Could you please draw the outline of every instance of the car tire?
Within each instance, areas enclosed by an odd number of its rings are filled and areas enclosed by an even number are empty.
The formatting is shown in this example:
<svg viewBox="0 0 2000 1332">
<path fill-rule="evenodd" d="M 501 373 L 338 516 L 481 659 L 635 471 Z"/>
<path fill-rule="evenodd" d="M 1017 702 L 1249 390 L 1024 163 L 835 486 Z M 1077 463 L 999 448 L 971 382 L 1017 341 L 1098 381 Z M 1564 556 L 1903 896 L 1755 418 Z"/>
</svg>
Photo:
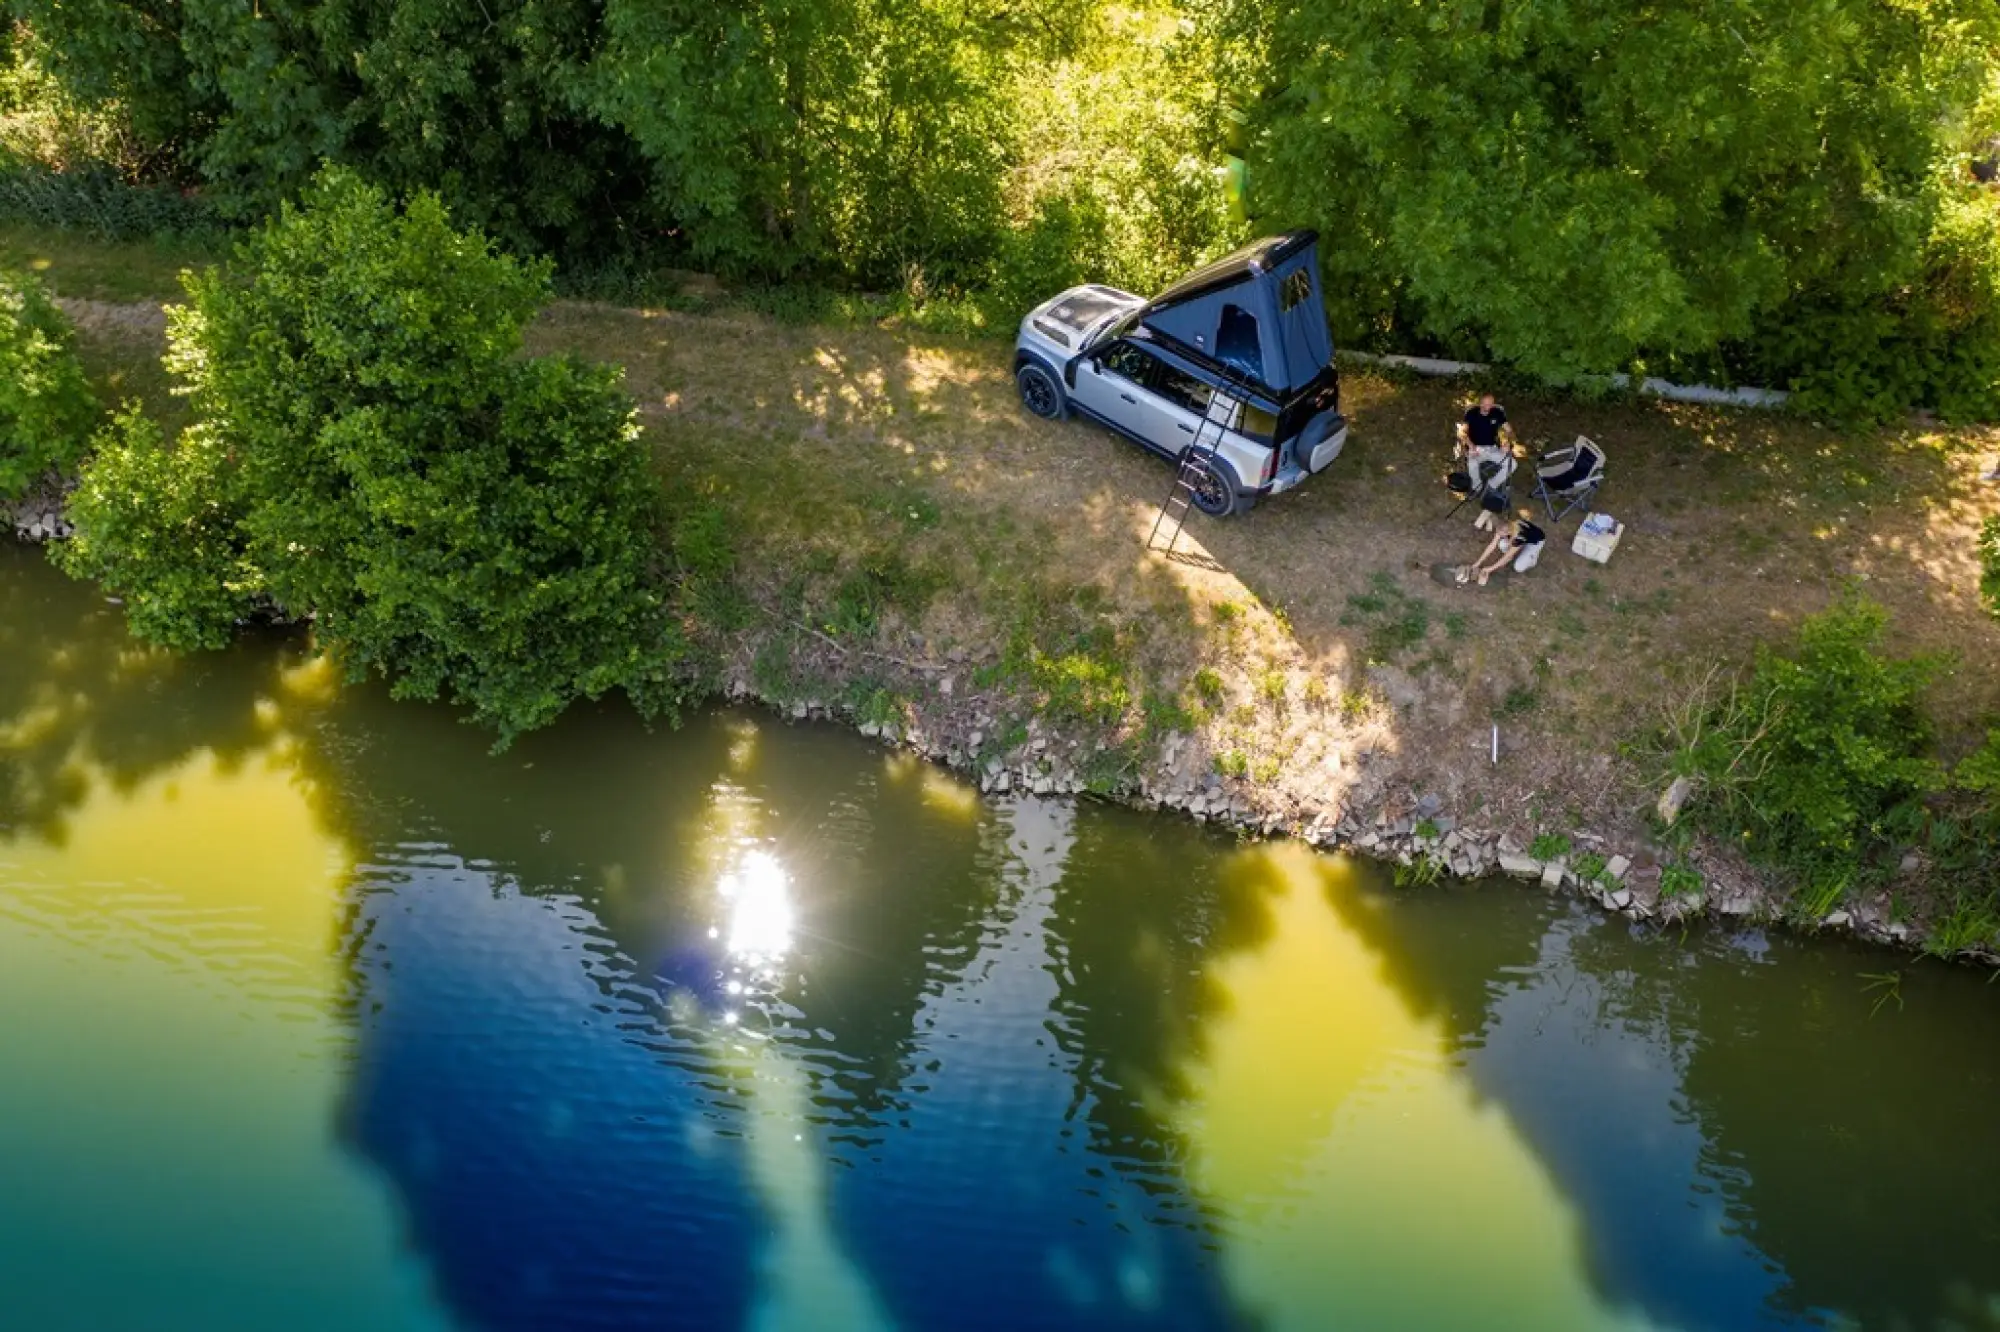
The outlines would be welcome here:
<svg viewBox="0 0 2000 1332">
<path fill-rule="evenodd" d="M 1202 462 L 1192 481 L 1191 503 L 1194 508 L 1211 518 L 1221 518 L 1245 512 L 1254 504 L 1255 497 L 1244 493 L 1228 463 L 1223 459 L 1212 457 Z"/>
<path fill-rule="evenodd" d="M 1039 362 L 1029 361 L 1018 367 L 1016 378 L 1023 404 L 1031 414 L 1050 420 L 1060 420 L 1067 416 L 1066 396 L 1060 382 L 1053 372 Z"/>
</svg>

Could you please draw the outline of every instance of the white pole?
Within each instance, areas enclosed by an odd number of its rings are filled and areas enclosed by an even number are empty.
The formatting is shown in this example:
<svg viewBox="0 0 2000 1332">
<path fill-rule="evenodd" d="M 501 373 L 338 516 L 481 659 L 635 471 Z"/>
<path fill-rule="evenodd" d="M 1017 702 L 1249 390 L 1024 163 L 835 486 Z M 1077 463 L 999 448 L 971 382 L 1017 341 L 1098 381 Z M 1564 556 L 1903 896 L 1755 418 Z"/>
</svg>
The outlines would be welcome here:
<svg viewBox="0 0 2000 1332">
<path fill-rule="evenodd" d="M 1492 729 L 1492 737 L 1491 760 L 1493 766 L 1497 766 L 1498 748 L 1498 727 L 1495 723 Z"/>
</svg>

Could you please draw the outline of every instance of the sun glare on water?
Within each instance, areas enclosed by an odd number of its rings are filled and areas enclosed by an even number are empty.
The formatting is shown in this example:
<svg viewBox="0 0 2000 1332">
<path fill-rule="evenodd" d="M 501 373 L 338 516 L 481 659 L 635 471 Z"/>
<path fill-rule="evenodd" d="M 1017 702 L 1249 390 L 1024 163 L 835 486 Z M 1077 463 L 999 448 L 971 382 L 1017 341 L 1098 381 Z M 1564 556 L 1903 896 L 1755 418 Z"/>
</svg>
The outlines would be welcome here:
<svg viewBox="0 0 2000 1332">
<path fill-rule="evenodd" d="M 791 948 L 794 925 L 794 911 L 789 892 L 789 878 L 779 861 L 767 851 L 753 851 L 721 879 L 719 889 L 728 907 L 727 947 L 731 955 L 752 965 L 781 959 Z"/>
</svg>

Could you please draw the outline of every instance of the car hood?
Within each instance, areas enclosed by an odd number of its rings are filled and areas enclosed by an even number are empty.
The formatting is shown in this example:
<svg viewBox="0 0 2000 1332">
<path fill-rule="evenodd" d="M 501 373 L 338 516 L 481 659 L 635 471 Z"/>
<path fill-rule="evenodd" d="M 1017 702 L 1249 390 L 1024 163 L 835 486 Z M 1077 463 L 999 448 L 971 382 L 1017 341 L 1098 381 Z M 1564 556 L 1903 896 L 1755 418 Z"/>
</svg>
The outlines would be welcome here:
<svg viewBox="0 0 2000 1332">
<path fill-rule="evenodd" d="M 1091 285 L 1074 288 L 1052 299 L 1036 312 L 1036 317 L 1061 328 L 1067 334 L 1070 345 L 1081 346 L 1085 333 L 1109 320 L 1144 305 L 1143 299 L 1133 294 L 1103 286 Z"/>
</svg>

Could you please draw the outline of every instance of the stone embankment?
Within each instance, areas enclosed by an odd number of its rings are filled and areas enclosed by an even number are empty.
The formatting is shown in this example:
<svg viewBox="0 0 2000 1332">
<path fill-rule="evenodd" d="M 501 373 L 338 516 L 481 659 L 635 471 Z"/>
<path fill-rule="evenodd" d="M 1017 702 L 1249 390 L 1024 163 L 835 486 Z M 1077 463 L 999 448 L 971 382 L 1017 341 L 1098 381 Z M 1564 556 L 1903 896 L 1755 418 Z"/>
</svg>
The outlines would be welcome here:
<svg viewBox="0 0 2000 1332">
<path fill-rule="evenodd" d="M 35 544 L 67 538 L 73 530 L 64 513 L 66 487 L 57 479 L 44 479 L 26 496 L 11 503 L 0 502 L 0 520 L 11 524 L 18 539 Z"/>
<path fill-rule="evenodd" d="M 1702 861 L 1702 885 L 1692 891 L 1668 892 L 1658 850 L 1650 846 L 1615 847 L 1591 832 L 1577 832 L 1563 854 L 1537 856 L 1510 833 L 1481 829 L 1447 811 L 1437 795 L 1393 791 L 1366 807 L 1273 808 L 1251 787 L 1213 774 L 1193 781 L 1175 776 L 1176 753 L 1186 739 L 1173 734 L 1149 768 L 1125 776 L 1138 790 L 1120 801 L 1138 809 L 1178 813 L 1249 837 L 1293 837 L 1322 849 L 1347 852 L 1409 868 L 1419 884 L 1447 875 L 1467 880 L 1502 875 L 1585 900 L 1637 922 L 1672 925 L 1707 919 L 1721 924 L 1785 922 L 1782 897 L 1740 869 Z M 1025 736 L 1004 752 L 993 752 L 997 716 L 975 697 L 908 727 L 859 722 L 861 734 L 963 773 L 985 793 L 1073 796 L 1091 792 L 1085 772 L 1114 756 L 1091 741 L 1064 737 L 1039 721 L 1028 722 Z M 1846 906 L 1815 922 L 1790 921 L 1810 932 L 1835 931 L 1899 949 L 1922 946 L 1922 936 L 1892 915 L 1887 895 Z M 845 709 L 816 701 L 766 699 L 748 679 L 735 678 L 724 691 L 733 700 L 763 704 L 793 721 L 819 720 L 855 726 Z M 1983 952 L 1961 955 L 1967 960 L 2000 963 L 2000 957 Z"/>
</svg>

